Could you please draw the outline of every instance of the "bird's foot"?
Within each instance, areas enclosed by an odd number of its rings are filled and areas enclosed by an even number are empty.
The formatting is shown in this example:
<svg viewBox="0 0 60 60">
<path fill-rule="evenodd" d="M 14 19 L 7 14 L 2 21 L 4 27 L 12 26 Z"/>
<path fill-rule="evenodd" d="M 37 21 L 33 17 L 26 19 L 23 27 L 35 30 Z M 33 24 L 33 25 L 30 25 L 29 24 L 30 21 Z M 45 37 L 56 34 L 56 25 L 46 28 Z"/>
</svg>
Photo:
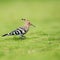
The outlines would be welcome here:
<svg viewBox="0 0 60 60">
<path fill-rule="evenodd" d="M 26 39 L 26 36 L 21 36 L 22 41 L 23 40 Z"/>
</svg>

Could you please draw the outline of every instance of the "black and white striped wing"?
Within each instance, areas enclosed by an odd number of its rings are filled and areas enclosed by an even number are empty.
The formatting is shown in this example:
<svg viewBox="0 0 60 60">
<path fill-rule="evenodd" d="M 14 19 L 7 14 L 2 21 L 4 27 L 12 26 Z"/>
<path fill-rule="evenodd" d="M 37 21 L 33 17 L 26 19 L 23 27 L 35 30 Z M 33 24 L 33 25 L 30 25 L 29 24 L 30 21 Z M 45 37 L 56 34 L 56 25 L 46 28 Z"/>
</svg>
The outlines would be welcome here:
<svg viewBox="0 0 60 60">
<path fill-rule="evenodd" d="M 20 28 L 17 29 L 9 33 L 9 35 L 23 35 L 27 32 L 26 31 L 25 29 L 20 27 Z"/>
<path fill-rule="evenodd" d="M 19 28 L 7 34 L 2 35 L 2 37 L 6 36 L 17 35 L 24 36 L 22 35 L 26 34 L 27 30 L 26 32 L 25 28 L 19 27 Z"/>
</svg>

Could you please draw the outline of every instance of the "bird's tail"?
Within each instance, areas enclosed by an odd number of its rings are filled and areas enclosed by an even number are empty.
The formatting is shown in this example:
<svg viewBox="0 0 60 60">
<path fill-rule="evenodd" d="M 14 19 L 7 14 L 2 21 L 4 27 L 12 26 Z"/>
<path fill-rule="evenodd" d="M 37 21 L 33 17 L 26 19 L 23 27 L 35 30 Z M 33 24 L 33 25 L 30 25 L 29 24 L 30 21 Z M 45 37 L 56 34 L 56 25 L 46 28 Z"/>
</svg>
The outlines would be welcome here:
<svg viewBox="0 0 60 60">
<path fill-rule="evenodd" d="M 3 37 L 8 36 L 8 34 L 4 34 L 4 35 L 1 36 Z"/>
</svg>

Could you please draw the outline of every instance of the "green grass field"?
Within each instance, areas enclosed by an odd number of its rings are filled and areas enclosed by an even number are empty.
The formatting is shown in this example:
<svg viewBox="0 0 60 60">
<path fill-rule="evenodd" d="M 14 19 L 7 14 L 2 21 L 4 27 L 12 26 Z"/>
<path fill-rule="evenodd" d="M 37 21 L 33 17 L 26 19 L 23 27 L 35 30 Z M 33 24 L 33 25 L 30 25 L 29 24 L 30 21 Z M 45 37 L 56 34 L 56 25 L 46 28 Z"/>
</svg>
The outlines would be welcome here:
<svg viewBox="0 0 60 60">
<path fill-rule="evenodd" d="M 9 1 L 11 0 L 7 1 L 7 0 L 5 1 L 1 1 L 0 4 L 0 60 L 60 60 L 60 1 L 58 0 L 53 1 L 55 0 L 47 1 L 49 0 L 44 1 L 46 0 L 40 1 L 42 0 L 38 1 L 30 0 L 32 1 L 25 0 L 27 1 L 23 0 L 24 1 L 20 0 L 22 1 Z M 22 26 L 24 23 L 25 22 L 21 21 L 21 18 L 26 18 L 30 20 L 36 27 L 34 28 L 35 27 L 30 27 L 30 28 L 29 32 L 25 35 L 26 37 L 26 39 L 23 39 L 23 40 L 19 38 L 21 37 L 17 36 L 13 36 L 1 37 L 2 35 L 11 31 L 17 28 L 18 27 Z"/>
</svg>

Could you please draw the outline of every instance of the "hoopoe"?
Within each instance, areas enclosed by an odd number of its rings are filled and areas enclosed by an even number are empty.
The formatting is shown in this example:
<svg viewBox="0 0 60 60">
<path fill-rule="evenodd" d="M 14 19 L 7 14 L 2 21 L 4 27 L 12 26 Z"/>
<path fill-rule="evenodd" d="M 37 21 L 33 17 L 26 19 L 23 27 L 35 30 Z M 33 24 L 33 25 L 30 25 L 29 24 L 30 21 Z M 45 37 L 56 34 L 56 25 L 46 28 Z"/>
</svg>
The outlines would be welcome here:
<svg viewBox="0 0 60 60">
<path fill-rule="evenodd" d="M 31 23 L 29 20 L 25 19 L 20 19 L 23 20 L 25 22 L 24 26 L 20 27 L 15 30 L 14 30 L 9 33 L 2 35 L 2 37 L 6 36 L 19 35 L 22 37 L 25 35 L 23 34 L 26 34 L 29 30 L 30 26 L 36 27 L 32 24 Z"/>
</svg>

